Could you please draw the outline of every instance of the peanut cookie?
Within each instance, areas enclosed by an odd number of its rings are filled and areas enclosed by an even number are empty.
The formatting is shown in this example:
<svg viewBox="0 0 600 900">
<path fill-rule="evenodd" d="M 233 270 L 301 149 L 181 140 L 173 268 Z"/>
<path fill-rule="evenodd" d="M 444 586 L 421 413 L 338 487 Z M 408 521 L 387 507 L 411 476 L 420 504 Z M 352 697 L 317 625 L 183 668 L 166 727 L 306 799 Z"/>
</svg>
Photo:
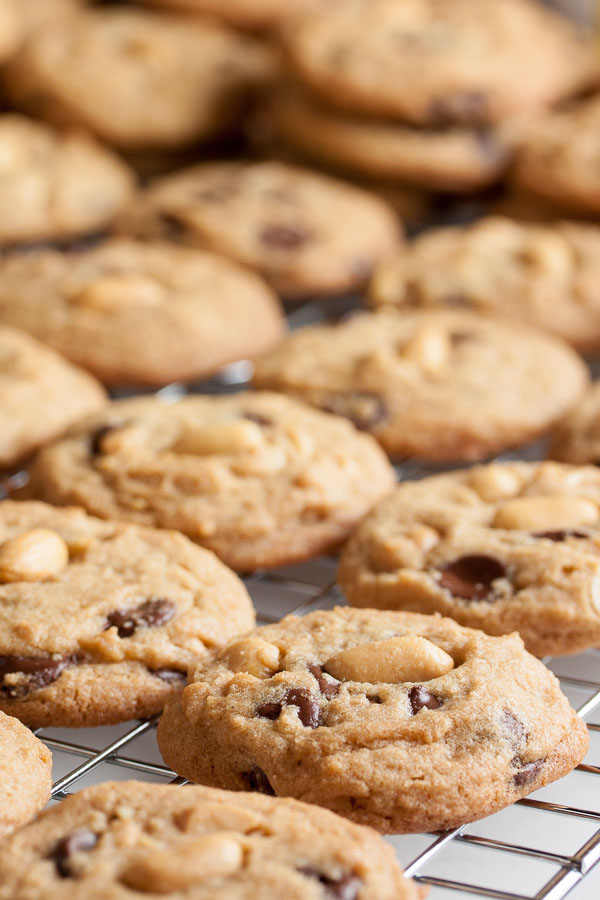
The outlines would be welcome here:
<svg viewBox="0 0 600 900">
<path fill-rule="evenodd" d="M 95 519 L 76 508 L 59 509 L 32 501 L 6 501 L 0 504 L 0 708 L 32 726 L 86 726 L 125 721 L 155 714 L 185 683 L 186 669 L 207 652 L 254 625 L 254 611 L 246 590 L 238 578 L 209 553 L 177 533 Z"/>
<path fill-rule="evenodd" d="M 382 264 L 376 272 L 370 287 L 370 303 L 374 306 L 393 305 L 404 308 L 458 307 L 497 314 L 550 332 L 586 352 L 600 349 L 600 297 L 597 286 L 600 279 L 600 228 L 596 226 L 564 222 L 551 222 L 543 225 L 521 223 L 500 217 L 488 217 L 466 227 L 452 227 L 429 231 L 419 237 L 405 250 Z"/>
<path fill-rule="evenodd" d="M 37 29 L 7 68 L 5 79 L 10 98 L 29 111 L 55 123 L 85 126 L 109 143 L 122 147 L 172 146 L 207 138 L 233 126 L 251 91 L 269 79 L 274 68 L 270 50 L 251 39 L 238 35 L 215 22 L 182 19 L 129 8 L 112 8 L 88 10 L 71 19 L 66 29 L 60 19 Z"/>
<path fill-rule="evenodd" d="M 587 729 L 571 709 L 554 675 L 524 649 L 519 635 L 491 637 L 437 616 L 338 608 L 301 617 L 288 616 L 277 624 L 260 628 L 198 664 L 182 694 L 168 704 L 158 727 L 159 746 L 167 764 L 188 779 L 236 790 L 256 790 L 315 803 L 384 832 L 416 832 L 448 829 L 490 814 L 569 772 L 583 757 L 588 745 Z"/>
<path fill-rule="evenodd" d="M 522 141 L 517 154 L 514 170 L 514 180 L 518 188 L 527 191 L 574 213 L 597 214 L 600 210 L 600 172 L 597 164 L 600 151 L 600 94 L 585 101 L 575 104 L 559 112 L 553 112 L 533 124 Z"/>
<path fill-rule="evenodd" d="M 286 47 L 295 76 L 309 89 L 338 107 L 369 115 L 394 116 L 422 125 L 479 124 L 498 121 L 516 114 L 526 114 L 578 91 L 598 77 L 598 62 L 594 44 L 569 21 L 534 0 L 405 0 L 349 0 L 336 6 L 307 16 L 288 30 Z"/>
<path fill-rule="evenodd" d="M 5 843 L 0 850 L 0 900 L 44 900 L 61 895 L 74 900 L 158 896 L 181 900 L 369 900 L 416 900 L 424 894 L 413 882 L 405 879 L 392 849 L 372 830 L 354 825 L 327 811 L 295 801 L 215 790 L 197 786 L 182 787 L 133 782 L 108 782 L 79 792 L 43 814 L 38 820 Z"/>
<path fill-rule="evenodd" d="M 513 143 L 510 126 L 473 128 L 459 126 L 440 128 L 419 128 L 406 123 L 381 119 L 361 118 L 327 109 L 300 92 L 286 90 L 276 97 L 272 105 L 277 130 L 283 139 L 318 162 L 336 166 L 339 170 L 376 178 L 399 179 L 431 190 L 461 192 L 479 189 L 496 182 L 507 167 Z"/>
<path fill-rule="evenodd" d="M 575 464 L 589 464 L 600 465 L 600 381 L 595 381 L 571 412 L 560 422 L 554 432 L 550 450 L 550 456 L 557 460 Z"/>
<path fill-rule="evenodd" d="M 585 365 L 568 346 L 554 338 L 517 325 L 471 313 L 439 310 L 401 312 L 387 309 L 373 314 L 359 314 L 340 324 L 315 326 L 296 332 L 256 363 L 255 386 L 288 393 L 329 411 L 348 416 L 358 427 L 371 433 L 394 459 L 412 456 L 433 461 L 475 460 L 527 441 L 547 429 L 573 405 L 584 390 L 588 377 Z"/>
<path fill-rule="evenodd" d="M 107 400 L 102 388 L 91 376 L 72 365 L 52 350 L 25 333 L 12 328 L 0 326 L 0 468 L 8 468 L 17 464 L 37 448 L 57 437 L 78 419 L 102 408 Z"/>
<path fill-rule="evenodd" d="M 399 224 L 393 210 L 381 199 L 344 182 L 304 169 L 278 162 L 234 163 L 226 162 L 193 167 L 155 182 L 123 217 L 122 228 L 150 237 L 162 237 L 212 250 L 257 270 L 281 293 L 294 297 L 317 293 L 328 294 L 356 288 L 365 282 L 376 263 L 396 248 L 400 240 Z"/>
<path fill-rule="evenodd" d="M 188 380 L 212 374 L 225 363 L 259 354 L 274 345 L 284 332 L 283 316 L 276 298 L 259 278 L 217 255 L 163 243 L 143 243 L 127 239 L 113 239 L 90 249 L 73 252 L 46 251 L 10 256 L 0 263 L 0 321 L 23 328 L 90 371 L 107 384 L 132 384 L 163 385 L 175 380 Z"/>
<path fill-rule="evenodd" d="M 106 229 L 130 197 L 133 186 L 133 177 L 128 167 L 108 150 L 102 147 L 91 138 L 77 131 L 57 131 L 45 125 L 14 114 L 0 115 L 0 205 L 2 209 L 0 224 L 0 244 L 10 244 L 52 239 L 65 239 L 77 237 Z"/>
<path fill-rule="evenodd" d="M 46 803 L 50 796 L 51 784 L 52 757 L 49 749 L 28 730 L 21 722 L 0 712 L 0 783 L 2 787 L 0 794 L 0 839 L 29 821 Z"/>
<path fill-rule="evenodd" d="M 148 5 L 167 10 L 179 10 L 190 13 L 208 14 L 225 20 L 235 27 L 254 30 L 270 30 L 280 26 L 288 19 L 317 6 L 320 0 L 251 0 L 181 0 L 142 0 Z"/>
<path fill-rule="evenodd" d="M 347 420 L 320 412 L 284 396 L 249 392 L 226 396 L 189 396 L 170 404 L 154 397 L 115 402 L 102 414 L 94 416 L 38 457 L 32 469 L 30 491 L 43 499 L 60 504 L 77 503 L 96 515 L 178 530 L 217 553 L 229 566 L 245 571 L 304 559 L 329 550 L 345 538 L 375 502 L 394 486 L 395 476 L 383 453 L 370 436 L 359 434 Z"/>
<path fill-rule="evenodd" d="M 518 630 L 528 650 L 539 656 L 569 654 L 600 645 L 600 472 L 594 467 L 577 467 L 547 462 L 537 463 L 517 462 L 505 464 L 494 463 L 402 484 L 373 510 L 356 531 L 345 549 L 340 562 L 339 580 L 352 605 L 429 613 L 437 611 L 461 623 L 496 635 Z"/>
</svg>

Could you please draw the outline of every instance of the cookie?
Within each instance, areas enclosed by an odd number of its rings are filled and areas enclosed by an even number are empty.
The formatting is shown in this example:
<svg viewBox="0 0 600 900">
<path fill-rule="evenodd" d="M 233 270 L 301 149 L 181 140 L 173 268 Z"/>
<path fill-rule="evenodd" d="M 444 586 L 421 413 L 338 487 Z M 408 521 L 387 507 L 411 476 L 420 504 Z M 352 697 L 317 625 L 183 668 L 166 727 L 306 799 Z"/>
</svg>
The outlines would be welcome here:
<svg viewBox="0 0 600 900">
<path fill-rule="evenodd" d="M 0 225 L 0 245 L 15 244 L 44 240 L 76 238 L 106 229 L 131 196 L 134 176 L 122 161 L 89 137 L 77 131 L 57 131 L 43 124 L 15 114 L 0 115 L 0 203 L 2 210 Z"/>
<path fill-rule="evenodd" d="M 164 385 L 172 381 L 205 377 L 231 361 L 254 356 L 272 347 L 284 333 L 283 317 L 277 299 L 259 278 L 216 255 L 165 243 L 143 243 L 125 239 L 113 239 L 94 247 L 69 253 L 52 250 L 10 256 L 0 262 L 0 322 L 23 328 L 90 371 L 106 384 Z"/>
<path fill-rule="evenodd" d="M 68 29 L 58 20 L 36 30 L 7 68 L 5 82 L 12 100 L 32 113 L 55 123 L 83 126 L 117 147 L 174 147 L 210 137 L 231 127 L 245 106 L 250 92 L 269 79 L 274 68 L 270 49 L 208 20 L 196 22 L 131 8 L 108 8 L 85 11 L 70 20 Z"/>
<path fill-rule="evenodd" d="M 518 634 L 494 638 L 441 617 L 340 607 L 299 617 L 291 616 L 228 644 L 220 653 L 199 663 L 183 693 L 167 705 L 158 729 L 159 746 L 166 762 L 187 779 L 235 790 L 257 790 L 315 803 L 384 832 L 442 831 L 488 815 L 569 772 L 584 756 L 588 742 L 587 731 L 562 694 L 556 677 L 524 649 Z"/>
<path fill-rule="evenodd" d="M 65 894 L 74 900 L 98 900 L 102 898 L 151 895 L 194 900 L 220 900 L 224 897 L 241 900 L 367 900 L 416 900 L 424 895 L 414 882 L 405 879 L 392 850 L 375 832 L 347 822 L 329 812 L 297 801 L 222 791 L 196 786 L 179 787 L 130 781 L 106 783 L 78 791 L 0 847 L 0 900 L 28 900 Z"/>
<path fill-rule="evenodd" d="M 460 624 L 497 635 L 518 631 L 528 650 L 538 656 L 571 654 L 600 645 L 600 471 L 592 466 L 577 467 L 549 462 L 491 464 L 403 483 L 366 517 L 347 544 L 340 560 L 339 580 L 351 605 L 449 615 Z"/>
<path fill-rule="evenodd" d="M 102 408 L 107 400 L 102 388 L 91 376 L 72 365 L 54 351 L 23 332 L 0 325 L 0 469 L 6 469 L 16 465 L 37 448 L 57 437 L 79 419 Z"/>
<path fill-rule="evenodd" d="M 16 50 L 21 34 L 21 25 L 18 8 L 16 7 L 15 0 L 0 0 L 0 61 L 3 62 Z"/>
<path fill-rule="evenodd" d="M 545 224 L 527 224 L 500 217 L 487 217 L 465 227 L 450 227 L 429 231 L 419 236 L 406 250 L 380 265 L 370 285 L 369 302 L 374 307 L 390 305 L 403 309 L 460 307 L 476 312 L 491 313 L 533 326 L 562 338 L 582 351 L 591 352 L 600 348 L 600 300 L 596 287 L 600 277 L 600 227 L 559 221 Z"/>
<path fill-rule="evenodd" d="M 517 187 L 575 214 L 597 214 L 600 210 L 600 174 L 596 163 L 600 149 L 600 94 L 558 112 L 551 113 L 532 124 L 518 149 L 513 174 L 513 180 Z"/>
<path fill-rule="evenodd" d="M 550 448 L 550 456 L 556 460 L 579 465 L 589 463 L 595 465 L 600 465 L 600 381 L 595 381 L 571 412 L 561 420 L 554 431 Z"/>
<path fill-rule="evenodd" d="M 161 710 L 166 699 L 182 689 L 188 668 L 205 653 L 254 626 L 254 610 L 242 582 L 213 556 L 178 533 L 95 519 L 79 508 L 56 508 L 36 501 L 6 501 L 0 504 L 0 708 L 31 726 L 94 726 L 150 716 Z"/>
<path fill-rule="evenodd" d="M 46 803 L 50 795 L 52 780 L 51 776 L 52 764 L 51 754 L 47 747 L 30 732 L 21 722 L 0 712 L 0 782 L 2 786 L 0 797 L 0 839 L 5 838 L 11 832 L 27 823 Z"/>
<path fill-rule="evenodd" d="M 418 128 L 407 123 L 353 116 L 328 109 L 298 91 L 287 90 L 276 97 L 272 105 L 275 123 L 281 137 L 319 163 L 325 163 L 346 172 L 381 179 L 399 179 L 430 190 L 461 192 L 475 190 L 489 185 L 498 180 L 508 166 L 513 140 L 510 125 L 501 128 L 483 127 L 478 129 L 461 126 L 438 128 Z"/>
<path fill-rule="evenodd" d="M 122 519 L 163 528 L 174 528 L 217 553 L 232 568 L 247 571 L 309 558 L 332 549 L 395 483 L 394 472 L 372 437 L 359 434 L 346 419 L 322 413 L 284 396 L 246 392 L 228 396 L 189 396 L 172 403 L 146 397 L 117 402 L 82 424 L 36 459 L 31 471 L 31 493 L 58 505 L 75 503 L 104 518 Z"/>
<path fill-rule="evenodd" d="M 206 14 L 220 18 L 239 28 L 254 30 L 271 30 L 281 26 L 286 20 L 305 12 L 310 9 L 318 6 L 319 0 L 254 0 L 250 3 L 246 0 L 143 0 L 145 4 L 166 10 L 179 10 L 190 13 Z"/>
<path fill-rule="evenodd" d="M 465 0 L 351 0 L 336 7 L 308 15 L 286 32 L 286 52 L 295 77 L 309 90 L 339 108 L 369 115 L 399 118 L 420 125 L 485 124 L 516 115 L 525 115 L 578 91 L 598 79 L 599 69 L 594 43 L 566 19 L 533 0 Z"/>
<path fill-rule="evenodd" d="M 255 163 L 226 162 L 193 167 L 154 182 L 122 219 L 122 230 L 210 249 L 260 272 L 275 289 L 289 297 L 337 293 L 358 287 L 365 283 L 375 264 L 398 246 L 400 239 L 399 223 L 391 207 L 378 197 L 344 182 L 304 169 L 271 161 Z"/>
<path fill-rule="evenodd" d="M 358 314 L 337 325 L 318 325 L 298 331 L 257 362 L 254 381 L 256 387 L 286 392 L 316 406 L 350 418 L 360 428 L 373 434 L 392 458 L 416 457 L 432 461 L 477 460 L 532 439 L 555 423 L 577 400 L 587 384 L 587 369 L 577 354 L 559 340 L 518 325 L 467 312 L 438 310 L 401 312 L 387 309 L 376 313 Z"/>
</svg>

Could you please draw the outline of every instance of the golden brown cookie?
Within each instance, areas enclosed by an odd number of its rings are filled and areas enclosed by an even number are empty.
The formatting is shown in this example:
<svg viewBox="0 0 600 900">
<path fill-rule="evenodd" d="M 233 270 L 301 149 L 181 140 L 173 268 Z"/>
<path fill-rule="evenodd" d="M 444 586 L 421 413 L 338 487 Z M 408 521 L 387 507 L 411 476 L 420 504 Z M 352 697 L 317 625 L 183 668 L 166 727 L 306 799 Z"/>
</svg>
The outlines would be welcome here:
<svg viewBox="0 0 600 900">
<path fill-rule="evenodd" d="M 5 839 L 8 834 L 26 824 L 46 803 L 49 798 L 51 788 L 52 756 L 47 747 L 30 732 L 28 728 L 16 719 L 0 712 L 0 781 L 2 788 L 0 795 L 0 839 Z"/>
</svg>

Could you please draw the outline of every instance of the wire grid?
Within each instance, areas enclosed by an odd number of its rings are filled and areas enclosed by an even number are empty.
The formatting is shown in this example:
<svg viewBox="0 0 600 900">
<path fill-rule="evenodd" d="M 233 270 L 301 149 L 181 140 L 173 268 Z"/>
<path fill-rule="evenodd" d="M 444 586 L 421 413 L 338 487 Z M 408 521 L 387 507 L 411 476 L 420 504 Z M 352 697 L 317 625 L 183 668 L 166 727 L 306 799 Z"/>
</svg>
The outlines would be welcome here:
<svg viewBox="0 0 600 900">
<path fill-rule="evenodd" d="M 439 834 L 389 837 L 407 874 L 430 887 L 429 900 L 479 896 L 501 900 L 561 900 L 575 888 L 572 900 L 600 900 L 600 866 L 590 875 L 600 856 L 600 777 L 600 766 L 589 760 L 600 762 L 600 650 L 592 650 L 578 656 L 545 661 L 560 678 L 562 687 L 581 717 L 587 722 L 592 744 L 587 758 L 573 773 L 488 819 Z M 39 729 L 36 733 L 54 753 L 54 770 L 59 776 L 53 786 L 50 803 L 62 800 L 73 791 L 103 781 L 135 777 L 147 781 L 187 783 L 163 764 L 156 745 L 155 730 L 158 717 L 108 728 L 84 729 Z M 301 615 L 317 609 L 327 609 L 345 601 L 335 581 L 335 559 L 322 558 L 302 564 L 254 574 L 244 581 L 252 597 L 260 624 L 273 622 L 290 613 Z M 295 310 L 288 318 L 291 327 L 339 317 L 357 306 L 352 297 L 324 304 L 312 303 Z M 207 392 L 233 391 L 245 386 L 252 368 L 244 362 L 229 367 L 216 379 L 186 389 Z M 433 472 L 428 468 L 410 463 L 397 468 L 401 478 L 419 478 Z M 537 444 L 506 455 L 502 458 L 541 458 L 544 445 Z M 187 390 L 174 384 L 164 391 L 176 395 Z"/>
</svg>

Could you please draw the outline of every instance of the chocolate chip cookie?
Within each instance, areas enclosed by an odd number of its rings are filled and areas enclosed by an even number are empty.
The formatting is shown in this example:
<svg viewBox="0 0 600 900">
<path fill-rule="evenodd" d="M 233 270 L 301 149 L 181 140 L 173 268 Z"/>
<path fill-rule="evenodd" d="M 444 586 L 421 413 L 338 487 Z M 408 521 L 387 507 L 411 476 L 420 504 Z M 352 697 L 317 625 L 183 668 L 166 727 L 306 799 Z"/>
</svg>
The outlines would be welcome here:
<svg viewBox="0 0 600 900">
<path fill-rule="evenodd" d="M 528 650 L 539 656 L 569 654 L 600 645 L 600 472 L 593 466 L 578 467 L 548 462 L 537 463 L 518 462 L 505 464 L 495 463 L 402 484 L 373 510 L 348 542 L 340 562 L 339 579 L 351 605 L 447 614 L 460 623 L 496 635 L 518 630 Z"/>
<path fill-rule="evenodd" d="M 230 567 L 246 571 L 309 558 L 332 549 L 394 484 L 395 474 L 374 439 L 358 432 L 347 420 L 318 411 L 282 395 L 246 392 L 228 396 L 188 396 L 173 403 L 145 397 L 113 403 L 106 411 L 90 418 L 38 457 L 32 466 L 30 492 L 41 498 L 61 505 L 75 503 L 104 518 L 127 520 L 163 528 L 174 528 L 217 553 Z"/>
<path fill-rule="evenodd" d="M 23 461 L 26 456 L 42 445 L 56 438 L 77 420 L 102 408 L 107 403 L 102 387 L 91 376 L 72 365 L 54 351 L 23 332 L 1 325 L 0 330 L 0 468 L 9 468 Z"/>
<path fill-rule="evenodd" d="M 351 819 L 386 832 L 416 832 L 448 829 L 490 814 L 569 772 L 584 756 L 588 742 L 587 731 L 562 694 L 556 677 L 524 649 L 518 634 L 494 638 L 440 617 L 339 607 L 301 617 L 291 616 L 232 642 L 196 667 L 183 694 L 168 704 L 158 727 L 159 746 L 167 763 L 186 778 L 210 785 L 288 796 L 325 806 Z"/>
<path fill-rule="evenodd" d="M 210 375 L 224 364 L 259 354 L 273 346 L 284 333 L 283 317 L 276 297 L 257 276 L 213 254 L 160 242 L 144 243 L 128 239 L 113 239 L 89 249 L 64 252 L 50 250 L 10 256 L 0 262 L 0 321 L 26 330 L 93 373 L 106 384 L 163 385 L 175 380 L 189 380 Z"/>
<path fill-rule="evenodd" d="M 383 263 L 376 272 L 370 287 L 370 303 L 374 306 L 394 305 L 402 309 L 441 307 L 464 308 L 479 312 L 492 313 L 528 324 L 562 338 L 582 351 L 590 352 L 600 348 L 600 299 L 597 288 L 600 277 L 600 227 L 566 222 L 535 224 L 520 223 L 503 217 L 486 217 L 469 226 L 437 229 L 422 234 L 403 252 Z"/>
<path fill-rule="evenodd" d="M 16 719 L 0 712 L 0 781 L 2 788 L 0 795 L 0 839 L 26 823 L 44 806 L 50 796 L 51 784 L 52 757 L 47 747 L 30 732 L 28 728 Z"/>
<path fill-rule="evenodd" d="M 257 900 L 404 900 L 416 900 L 423 895 L 414 882 L 405 879 L 391 847 L 369 829 L 354 825 L 327 811 L 292 800 L 237 794 L 196 786 L 181 787 L 133 782 L 108 782 L 79 792 L 43 814 L 37 821 L 6 842 L 0 848 L 0 900 L 33 900 L 66 894 L 73 900 L 98 900 L 109 897 L 158 895 L 193 900 Z"/>
<path fill-rule="evenodd" d="M 0 204 L 2 208 L 0 223 L 0 244 L 14 244 L 56 239 L 71 239 L 106 229 L 131 196 L 134 178 L 128 167 L 116 156 L 79 131 L 58 131 L 43 124 L 15 114 L 0 115 Z"/>
<path fill-rule="evenodd" d="M 594 44 L 563 17 L 532 0 L 424 0 L 353 0 L 309 15 L 289 29 L 285 45 L 295 77 L 318 96 L 343 109 L 374 115 L 396 117 L 421 125 L 480 124 L 498 121 L 516 114 L 526 114 L 580 90 L 598 77 L 598 63 Z"/>
<path fill-rule="evenodd" d="M 420 128 L 405 122 L 355 116 L 327 108 L 298 90 L 284 90 L 272 102 L 273 115 L 279 135 L 293 147 L 301 151 L 319 163 L 325 163 L 339 170 L 379 179 L 398 179 L 430 190 L 460 192 L 472 191 L 487 186 L 498 180 L 507 167 L 514 141 L 512 126 L 474 128 L 466 126 Z"/>
<path fill-rule="evenodd" d="M 464 311 L 400 311 L 392 310 L 357 315 L 340 324 L 316 326 L 298 331 L 256 363 L 255 386 L 283 391 L 329 411 L 349 417 L 360 428 L 371 433 L 394 459 L 410 456 L 433 461 L 476 460 L 531 439 L 551 426 L 576 402 L 587 384 L 587 370 L 578 356 L 561 341 L 521 326 Z"/>
<path fill-rule="evenodd" d="M 557 460 L 575 464 L 589 464 L 600 465 L 600 381 L 595 381 L 571 412 L 559 423 L 554 432 L 550 450 L 550 456 Z"/>
<path fill-rule="evenodd" d="M 254 30 L 270 30 L 281 26 L 285 21 L 318 5 L 319 0 L 253 0 L 249 2 L 245 0 L 142 0 L 148 5 L 167 10 L 180 10 L 185 12 L 211 15 L 225 20 L 235 27 Z"/>
<path fill-rule="evenodd" d="M 290 297 L 337 293 L 359 287 L 366 281 L 375 264 L 399 245 L 400 234 L 398 221 L 392 209 L 381 199 L 344 182 L 304 169 L 277 162 L 243 163 L 226 162 L 193 167 L 155 182 L 123 218 L 122 230 L 210 249 L 259 271 L 278 291 Z"/>
<path fill-rule="evenodd" d="M 94 519 L 78 508 L 59 509 L 32 501 L 0 503 L 0 708 L 32 726 L 91 726 L 149 716 L 159 711 L 167 698 L 183 688 L 187 668 L 208 651 L 254 626 L 254 611 L 246 590 L 238 578 L 209 553 L 177 533 Z"/>
<path fill-rule="evenodd" d="M 196 21 L 162 15 L 139 9 L 116 7 L 86 10 L 71 18 L 66 29 L 60 19 L 38 28 L 10 63 L 5 76 L 7 92 L 19 106 L 54 123 L 84 126 L 108 142 L 123 148 L 152 147 L 173 147 L 208 138 L 233 126 L 248 101 L 249 94 L 271 78 L 274 62 L 269 49 L 210 20 Z"/>
<path fill-rule="evenodd" d="M 600 95 L 595 95 L 591 98 L 560 111 L 551 113 L 532 124 L 518 149 L 513 176 L 517 187 L 552 203 L 556 207 L 578 214 L 596 215 L 600 210 L 600 174 L 597 163 L 600 147 Z"/>
</svg>

